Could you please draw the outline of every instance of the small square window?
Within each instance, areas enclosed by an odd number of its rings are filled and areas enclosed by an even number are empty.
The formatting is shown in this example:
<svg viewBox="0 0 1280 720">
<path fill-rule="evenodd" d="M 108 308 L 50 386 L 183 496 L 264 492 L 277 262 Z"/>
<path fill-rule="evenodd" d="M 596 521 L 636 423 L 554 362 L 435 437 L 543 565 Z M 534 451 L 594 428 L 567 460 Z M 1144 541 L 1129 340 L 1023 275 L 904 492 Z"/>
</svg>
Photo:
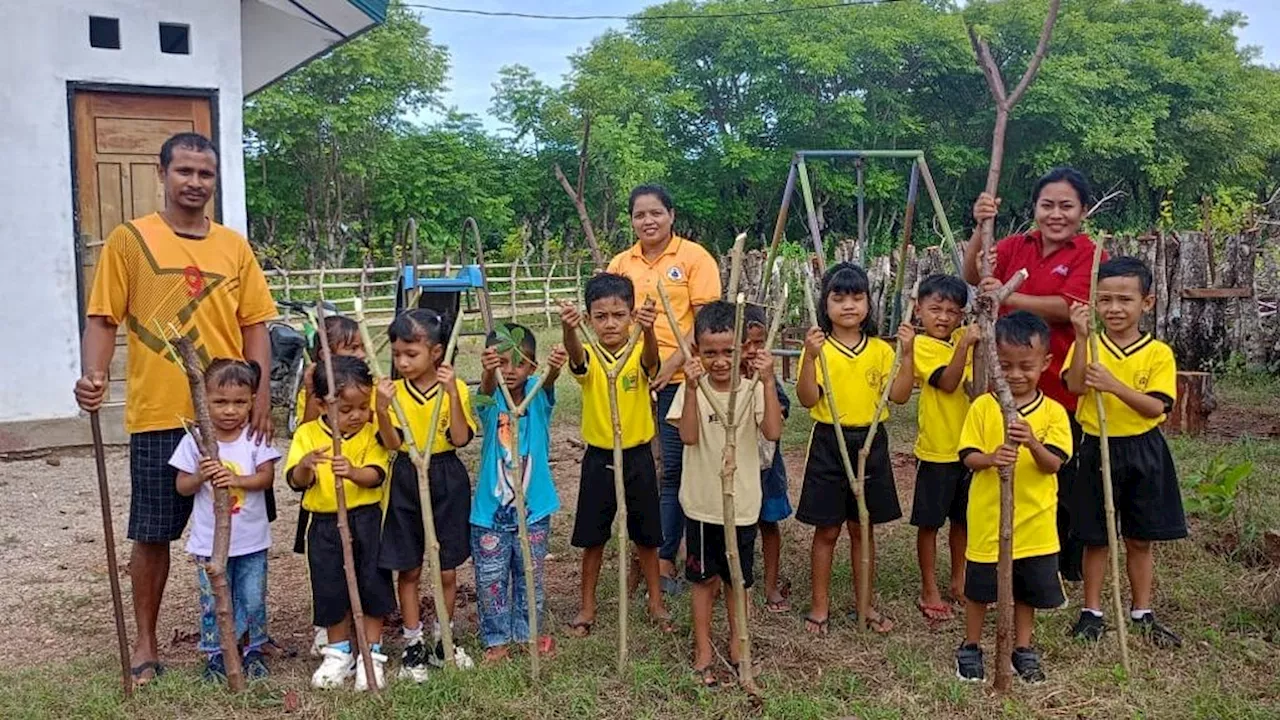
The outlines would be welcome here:
<svg viewBox="0 0 1280 720">
<path fill-rule="evenodd" d="M 106 49 L 120 49 L 119 19 L 115 18 L 89 16 L 89 39 L 91 47 Z"/>
<path fill-rule="evenodd" d="M 189 26 L 184 24 L 160 23 L 159 28 L 160 48 L 162 53 L 171 54 L 190 54 L 189 31 Z"/>
</svg>

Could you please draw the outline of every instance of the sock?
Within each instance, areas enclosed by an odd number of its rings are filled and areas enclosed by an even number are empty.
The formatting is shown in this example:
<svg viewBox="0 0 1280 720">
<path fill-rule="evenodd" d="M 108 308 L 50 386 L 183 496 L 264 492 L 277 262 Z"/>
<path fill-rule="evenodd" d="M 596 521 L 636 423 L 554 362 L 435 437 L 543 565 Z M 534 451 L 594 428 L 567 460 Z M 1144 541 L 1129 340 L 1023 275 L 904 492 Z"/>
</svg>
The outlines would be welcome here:
<svg viewBox="0 0 1280 720">
<path fill-rule="evenodd" d="M 328 647 L 332 647 L 344 653 L 349 654 L 351 653 L 351 644 L 349 640 L 347 641 L 342 641 L 337 643 L 333 643 Z"/>
<path fill-rule="evenodd" d="M 406 626 L 402 629 L 402 635 L 405 640 L 411 642 L 414 640 L 420 639 L 423 635 L 424 627 L 420 621 L 417 626 L 413 628 Z"/>
<path fill-rule="evenodd" d="M 1130 614 L 1133 621 L 1141 620 L 1145 616 L 1152 613 L 1152 609 L 1133 609 Z"/>
<path fill-rule="evenodd" d="M 440 641 L 442 638 L 442 633 L 441 626 L 438 620 L 433 623 L 433 639 L 436 641 Z M 452 631 L 454 625 L 451 619 L 450 626 Z"/>
<path fill-rule="evenodd" d="M 381 643 L 374 643 L 370 648 L 371 653 L 381 653 Z"/>
<path fill-rule="evenodd" d="M 1082 608 L 1082 611 L 1091 614 L 1096 617 L 1099 618 L 1105 617 L 1102 611 L 1098 609 L 1089 608 L 1085 607 L 1087 608 Z"/>
</svg>

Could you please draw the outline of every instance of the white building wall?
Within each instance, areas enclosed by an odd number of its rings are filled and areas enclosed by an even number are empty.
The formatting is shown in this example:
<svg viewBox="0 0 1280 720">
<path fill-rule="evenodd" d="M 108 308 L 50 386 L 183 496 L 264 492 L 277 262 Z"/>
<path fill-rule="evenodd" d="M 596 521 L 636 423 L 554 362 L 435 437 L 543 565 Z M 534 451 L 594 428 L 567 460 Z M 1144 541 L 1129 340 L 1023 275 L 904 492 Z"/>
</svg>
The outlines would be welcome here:
<svg viewBox="0 0 1280 720">
<path fill-rule="evenodd" d="M 0 217 L 0 329 L 0 422 L 70 418 L 79 413 L 70 391 L 80 371 L 79 331 L 67 82 L 72 81 L 217 90 L 218 146 L 220 150 L 222 222 L 243 232 L 247 229 L 243 178 L 240 0 L 0 0 L 0 26 L 8 30 L 7 39 L 0 43 Z M 89 44 L 88 15 L 119 18 L 121 50 L 91 48 Z M 158 25 L 161 21 L 189 24 L 191 55 L 167 55 L 159 51 Z"/>
</svg>

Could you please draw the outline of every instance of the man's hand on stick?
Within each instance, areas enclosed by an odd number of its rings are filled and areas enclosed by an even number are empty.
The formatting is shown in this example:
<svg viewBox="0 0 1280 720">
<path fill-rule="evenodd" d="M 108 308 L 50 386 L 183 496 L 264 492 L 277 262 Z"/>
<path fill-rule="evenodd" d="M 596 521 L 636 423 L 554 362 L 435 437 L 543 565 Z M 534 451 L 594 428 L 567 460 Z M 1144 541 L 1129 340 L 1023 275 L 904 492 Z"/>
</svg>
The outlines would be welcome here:
<svg viewBox="0 0 1280 720">
<path fill-rule="evenodd" d="M 105 398 L 106 392 L 106 373 L 95 371 L 85 375 L 78 380 L 74 387 L 74 393 L 80 408 L 86 412 L 95 412 L 99 410 Z"/>
</svg>

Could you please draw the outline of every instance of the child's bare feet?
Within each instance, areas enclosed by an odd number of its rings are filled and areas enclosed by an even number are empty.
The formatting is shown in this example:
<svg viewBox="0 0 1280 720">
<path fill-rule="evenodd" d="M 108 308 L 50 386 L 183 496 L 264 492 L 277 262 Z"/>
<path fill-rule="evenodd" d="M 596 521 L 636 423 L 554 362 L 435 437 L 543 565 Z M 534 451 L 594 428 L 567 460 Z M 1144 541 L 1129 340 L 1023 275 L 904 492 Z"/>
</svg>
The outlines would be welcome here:
<svg viewBox="0 0 1280 720">
<path fill-rule="evenodd" d="M 539 638 L 537 645 L 539 656 L 550 657 L 555 656 L 556 646 L 554 637 L 548 635 L 544 635 Z"/>
<path fill-rule="evenodd" d="M 568 631 L 571 636 L 580 638 L 584 638 L 590 635 L 592 631 L 595 619 L 593 615 L 587 615 L 585 611 L 580 611 L 567 625 Z"/>
<path fill-rule="evenodd" d="M 482 659 L 485 665 L 490 665 L 505 661 L 510 658 L 510 652 L 507 646 L 504 645 L 487 648 Z"/>
<path fill-rule="evenodd" d="M 660 628 L 663 633 L 672 633 L 675 629 L 670 615 L 659 597 L 656 603 L 651 601 L 648 607 L 648 615 L 651 621 Z"/>
</svg>

